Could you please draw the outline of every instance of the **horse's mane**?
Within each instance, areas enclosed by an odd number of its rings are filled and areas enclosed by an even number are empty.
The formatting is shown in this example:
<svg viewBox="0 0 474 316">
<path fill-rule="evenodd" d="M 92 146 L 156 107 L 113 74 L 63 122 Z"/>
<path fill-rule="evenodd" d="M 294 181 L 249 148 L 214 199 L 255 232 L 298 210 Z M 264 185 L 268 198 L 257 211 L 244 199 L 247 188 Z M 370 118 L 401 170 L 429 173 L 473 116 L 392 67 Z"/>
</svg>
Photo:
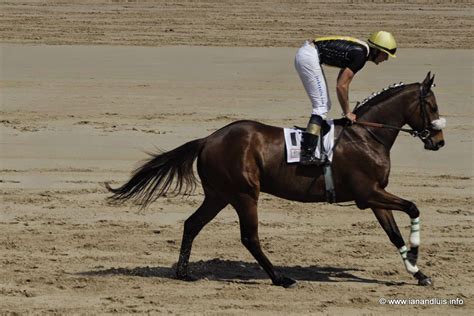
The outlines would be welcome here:
<svg viewBox="0 0 474 316">
<path fill-rule="evenodd" d="M 378 92 L 372 94 L 356 105 L 355 111 L 353 112 L 359 116 L 366 112 L 374 105 L 386 100 L 399 92 L 407 86 L 401 82 L 399 83 L 395 83 L 385 88 Z"/>
</svg>

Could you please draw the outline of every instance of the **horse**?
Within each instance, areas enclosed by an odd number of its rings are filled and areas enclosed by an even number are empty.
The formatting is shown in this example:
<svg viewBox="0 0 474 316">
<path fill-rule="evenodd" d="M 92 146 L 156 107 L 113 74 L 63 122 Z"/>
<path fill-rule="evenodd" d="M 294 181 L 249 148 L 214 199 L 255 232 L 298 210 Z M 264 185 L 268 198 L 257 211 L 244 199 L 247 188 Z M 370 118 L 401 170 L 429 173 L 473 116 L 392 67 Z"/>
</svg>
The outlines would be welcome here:
<svg viewBox="0 0 474 316">
<path fill-rule="evenodd" d="M 260 191 L 285 199 L 302 202 L 326 202 L 325 185 L 322 167 L 286 163 L 283 129 L 253 121 L 245 120 L 231 123 L 206 137 L 190 141 L 170 151 L 153 154 L 151 158 L 134 172 L 129 181 L 117 188 L 113 188 L 106 182 L 106 188 L 113 194 L 108 198 L 119 203 L 130 199 L 144 206 L 167 194 L 188 194 L 194 190 L 198 182 L 193 170 L 193 163 L 197 160 L 196 167 L 205 196 L 201 205 L 185 222 L 176 273 L 177 279 L 189 281 L 196 279 L 187 272 L 193 241 L 202 229 L 225 207 L 230 204 L 236 211 L 239 218 L 241 241 L 268 275 L 273 284 L 287 288 L 295 285 L 296 281 L 278 272 L 264 253 L 259 243 L 257 205 Z M 358 119 L 355 125 L 335 124 L 335 134 L 338 138 L 333 154 L 332 166 L 334 187 L 337 193 L 336 202 L 354 201 L 359 209 L 371 208 L 375 216 L 392 243 L 399 251 L 407 271 L 423 286 L 431 285 L 433 281 L 417 267 L 420 239 L 420 211 L 414 203 L 385 191 L 389 179 L 390 167 L 390 150 L 400 131 L 408 131 L 422 140 L 425 149 L 435 151 L 441 148 L 445 143 L 442 130 L 446 120 L 440 118 L 437 103 L 432 88 L 434 77 L 429 72 L 423 82 L 394 86 L 369 99 L 355 110 Z M 411 218 L 410 249 L 406 246 L 391 211 L 402 211 Z M 406 124 L 410 126 L 410 130 L 401 128 Z"/>
</svg>

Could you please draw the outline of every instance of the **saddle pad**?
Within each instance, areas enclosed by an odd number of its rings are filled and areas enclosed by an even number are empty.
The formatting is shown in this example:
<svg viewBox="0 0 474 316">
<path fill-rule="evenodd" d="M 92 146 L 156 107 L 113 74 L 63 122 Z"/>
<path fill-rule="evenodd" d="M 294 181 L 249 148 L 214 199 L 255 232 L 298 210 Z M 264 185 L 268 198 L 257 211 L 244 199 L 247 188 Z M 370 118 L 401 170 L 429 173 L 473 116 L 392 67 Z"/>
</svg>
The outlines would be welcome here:
<svg viewBox="0 0 474 316">
<path fill-rule="evenodd" d="M 284 135 L 286 147 L 287 161 L 289 163 L 295 163 L 300 161 L 300 156 L 302 135 L 302 131 L 298 129 L 292 128 L 284 128 Z M 334 124 L 333 120 L 326 120 L 326 122 L 330 128 L 328 132 L 323 136 L 323 152 L 328 156 L 328 160 L 332 163 L 333 153 L 332 149 L 334 145 Z M 316 158 L 320 159 L 321 155 L 319 145 L 316 149 L 315 154 Z"/>
</svg>

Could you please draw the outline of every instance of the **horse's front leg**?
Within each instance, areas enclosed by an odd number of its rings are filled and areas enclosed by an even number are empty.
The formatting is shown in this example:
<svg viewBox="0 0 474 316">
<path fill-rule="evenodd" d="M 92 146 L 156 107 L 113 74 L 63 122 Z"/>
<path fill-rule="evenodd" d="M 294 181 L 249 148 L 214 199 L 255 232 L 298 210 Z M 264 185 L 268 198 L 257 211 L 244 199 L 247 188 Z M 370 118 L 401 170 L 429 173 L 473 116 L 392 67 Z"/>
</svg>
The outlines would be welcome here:
<svg viewBox="0 0 474 316">
<path fill-rule="evenodd" d="M 399 250 L 405 265 L 406 270 L 417 278 L 420 285 L 428 285 L 432 284 L 432 280 L 421 272 L 416 265 L 419 244 L 420 240 L 419 229 L 419 217 L 415 220 L 411 220 L 410 247 L 410 250 L 408 250 L 402 237 L 394 218 L 391 210 L 372 208 L 375 215 L 379 222 L 391 241 Z"/>
<path fill-rule="evenodd" d="M 427 276 L 420 271 L 416 264 L 417 260 L 420 241 L 420 223 L 419 218 L 420 214 L 418 209 L 414 203 L 400 198 L 380 189 L 375 192 L 367 202 L 368 206 L 371 207 L 380 224 L 386 232 L 392 242 L 398 249 L 405 265 L 406 270 L 417 279 L 419 285 L 427 286 L 433 283 L 432 279 Z M 394 219 L 390 209 L 403 211 L 409 215 L 411 219 L 410 249 L 407 248 Z"/>
</svg>

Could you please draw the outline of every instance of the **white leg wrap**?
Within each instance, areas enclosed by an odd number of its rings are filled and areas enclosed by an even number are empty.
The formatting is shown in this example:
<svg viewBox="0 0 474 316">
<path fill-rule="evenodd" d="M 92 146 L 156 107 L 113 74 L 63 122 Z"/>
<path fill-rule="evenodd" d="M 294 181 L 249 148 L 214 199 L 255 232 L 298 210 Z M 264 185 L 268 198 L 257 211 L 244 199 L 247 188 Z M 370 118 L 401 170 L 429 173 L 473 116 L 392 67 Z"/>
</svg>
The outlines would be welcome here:
<svg viewBox="0 0 474 316">
<path fill-rule="evenodd" d="M 410 239 L 409 237 L 411 247 L 418 247 L 420 244 L 420 219 L 418 216 L 417 218 L 411 219 L 411 224 Z"/>
<path fill-rule="evenodd" d="M 402 246 L 399 250 L 401 256 L 405 265 L 406 271 L 413 275 L 419 271 L 418 267 L 416 265 L 412 265 L 407 258 L 407 256 L 408 250 L 406 246 Z"/>
</svg>

